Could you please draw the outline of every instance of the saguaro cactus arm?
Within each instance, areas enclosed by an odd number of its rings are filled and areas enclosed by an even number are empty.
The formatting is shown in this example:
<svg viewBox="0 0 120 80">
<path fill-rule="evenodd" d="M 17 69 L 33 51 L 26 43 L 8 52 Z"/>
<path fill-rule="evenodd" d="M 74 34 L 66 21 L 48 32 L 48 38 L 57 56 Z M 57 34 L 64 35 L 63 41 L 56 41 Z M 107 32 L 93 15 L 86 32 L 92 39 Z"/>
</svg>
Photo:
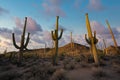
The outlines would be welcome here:
<svg viewBox="0 0 120 80">
<path fill-rule="evenodd" d="M 97 44 L 98 40 L 96 37 L 96 31 L 94 31 L 94 35 L 93 40 L 94 38 L 94 44 Z"/>
<path fill-rule="evenodd" d="M 87 38 L 87 34 L 85 34 L 85 39 L 88 44 L 91 44 L 91 42 L 90 38 Z"/>
<path fill-rule="evenodd" d="M 55 40 L 56 39 L 54 31 L 51 31 L 52 39 Z"/>
<path fill-rule="evenodd" d="M 16 43 L 15 36 L 13 32 L 12 34 L 13 46 L 14 44 L 15 48 L 20 49 L 20 48 Z"/>
<path fill-rule="evenodd" d="M 58 36 L 58 40 L 61 39 L 63 33 L 63 29 L 61 29 L 61 32 L 59 38 Z"/>
<path fill-rule="evenodd" d="M 28 33 L 27 39 L 25 45 L 24 43 L 24 48 L 25 48 L 28 49 L 26 48 L 29 42 L 30 38 L 29 37 L 30 33 Z"/>
</svg>

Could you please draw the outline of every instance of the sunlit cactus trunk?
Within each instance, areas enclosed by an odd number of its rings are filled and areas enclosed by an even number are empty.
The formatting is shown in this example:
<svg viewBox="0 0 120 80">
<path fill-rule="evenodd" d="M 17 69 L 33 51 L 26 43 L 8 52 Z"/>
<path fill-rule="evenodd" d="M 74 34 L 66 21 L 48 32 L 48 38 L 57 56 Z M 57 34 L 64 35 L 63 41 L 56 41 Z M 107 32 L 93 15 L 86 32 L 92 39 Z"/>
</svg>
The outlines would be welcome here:
<svg viewBox="0 0 120 80">
<path fill-rule="evenodd" d="M 94 35 L 92 35 L 92 31 L 90 25 L 90 24 L 88 16 L 88 12 L 86 15 L 86 25 L 88 33 L 88 39 L 86 34 L 85 33 L 85 38 L 87 43 L 89 44 L 91 48 L 91 52 L 93 53 L 94 60 L 96 65 L 99 65 L 99 61 L 98 56 L 96 45 L 98 41 L 98 39 L 96 37 L 96 32 L 94 30 Z"/>
<path fill-rule="evenodd" d="M 114 44 L 114 45 L 117 49 L 118 46 L 115 38 L 111 28 L 109 23 L 107 19 L 106 22 L 108 26 L 108 28 L 112 37 Z"/>
<path fill-rule="evenodd" d="M 29 42 L 30 37 L 29 39 L 29 37 L 30 33 L 28 33 L 27 39 L 25 44 L 25 34 L 27 21 L 27 17 L 25 17 L 25 22 L 22 35 L 21 34 L 21 39 L 20 46 L 17 45 L 15 40 L 15 36 L 13 32 L 12 34 L 13 44 L 15 47 L 15 48 L 19 49 L 18 60 L 19 65 L 20 64 L 23 56 L 23 50 L 27 50 L 27 46 Z"/>
<path fill-rule="evenodd" d="M 55 48 L 55 53 L 53 57 L 53 65 L 57 65 L 57 61 L 58 51 L 58 40 L 60 40 L 62 36 L 63 32 L 63 29 L 61 29 L 61 32 L 59 37 L 58 34 L 58 24 L 59 16 L 55 17 L 57 18 L 56 23 L 56 28 L 53 33 L 53 31 L 51 31 L 52 39 L 54 40 Z"/>
</svg>

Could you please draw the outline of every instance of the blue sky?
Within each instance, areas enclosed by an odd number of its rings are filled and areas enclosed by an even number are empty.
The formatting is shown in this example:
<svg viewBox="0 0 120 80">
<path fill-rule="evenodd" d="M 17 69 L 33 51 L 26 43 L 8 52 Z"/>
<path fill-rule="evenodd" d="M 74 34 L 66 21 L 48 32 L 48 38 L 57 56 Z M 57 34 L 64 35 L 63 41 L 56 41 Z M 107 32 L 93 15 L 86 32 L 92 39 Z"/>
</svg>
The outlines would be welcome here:
<svg viewBox="0 0 120 80">
<path fill-rule="evenodd" d="M 98 26 L 95 28 L 94 28 L 97 32 L 97 29 L 99 33 L 97 34 L 107 35 L 103 33 L 105 32 L 99 31 L 99 30 L 105 29 L 106 31 L 107 26 L 105 22 L 106 19 L 108 19 L 111 25 L 111 27 L 115 30 L 113 31 L 117 31 L 116 35 L 118 41 L 119 39 L 119 35 L 118 35 L 120 32 L 120 25 L 119 20 L 120 22 L 120 15 L 119 17 L 120 11 L 120 0 L 0 0 L 0 24 L 1 32 L 2 34 L 3 28 L 8 29 L 7 31 L 15 32 L 14 29 L 19 28 L 20 28 L 20 25 L 23 24 L 24 18 L 25 16 L 30 17 L 30 19 L 33 23 L 31 27 L 27 26 L 32 29 L 30 29 L 31 32 L 34 26 L 34 31 L 37 31 L 42 32 L 38 34 L 42 34 L 48 32 L 49 35 L 49 32 L 54 29 L 53 28 L 55 24 L 56 19 L 56 15 L 60 16 L 59 22 L 61 27 L 65 29 L 64 35 L 63 35 L 64 37 L 70 35 L 68 34 L 72 31 L 75 36 L 75 38 L 76 42 L 80 40 L 78 40 L 76 38 L 77 35 L 82 36 L 87 32 L 85 24 L 85 13 L 89 13 L 89 16 L 92 27 Z M 0 40 L 2 44 L 0 45 L 2 46 L 3 42 L 7 48 L 8 45 L 5 42 L 6 38 L 2 37 Z M 63 41 L 61 40 L 62 43 L 67 43 L 66 38 L 64 38 Z M 107 40 L 108 38 L 108 42 L 112 41 L 109 37 L 105 39 Z M 34 32 L 33 34 L 37 36 L 36 32 L 35 34 Z M 42 42 L 43 41 L 38 42 L 41 44 Z M 9 39 L 7 42 L 10 43 Z M 42 37 L 44 36 L 38 36 L 42 38 Z M 101 28 L 100 26 L 102 26 L 102 29 Z M 34 38 L 33 41 L 35 42 Z M 37 26 L 38 25 L 40 26 Z M 1 35 L 0 36 L 1 38 Z"/>
</svg>

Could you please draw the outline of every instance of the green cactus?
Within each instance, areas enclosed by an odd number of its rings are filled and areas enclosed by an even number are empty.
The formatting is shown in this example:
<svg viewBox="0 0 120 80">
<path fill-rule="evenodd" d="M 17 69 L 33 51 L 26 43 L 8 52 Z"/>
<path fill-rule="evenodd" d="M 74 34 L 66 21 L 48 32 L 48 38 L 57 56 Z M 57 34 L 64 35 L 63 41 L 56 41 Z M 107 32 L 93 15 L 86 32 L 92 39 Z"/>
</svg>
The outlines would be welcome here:
<svg viewBox="0 0 120 80">
<path fill-rule="evenodd" d="M 26 50 L 27 50 L 27 46 L 29 42 L 30 37 L 29 39 L 29 37 L 30 33 L 28 33 L 27 39 L 25 44 L 25 34 L 27 21 L 27 17 L 25 17 L 25 22 L 23 32 L 21 36 L 21 39 L 20 46 L 17 45 L 15 40 L 15 36 L 13 32 L 12 34 L 13 44 L 15 47 L 15 48 L 19 49 L 18 59 L 18 63 L 21 63 L 21 60 L 23 56 L 23 51 Z"/>
<path fill-rule="evenodd" d="M 85 33 L 85 38 L 86 42 L 90 45 L 91 49 L 92 54 L 93 52 L 94 60 L 96 65 L 99 65 L 99 61 L 98 58 L 96 45 L 98 41 L 98 39 L 96 37 L 96 31 L 94 31 L 94 35 L 92 35 L 92 31 L 90 25 L 89 19 L 88 16 L 88 12 L 86 15 L 86 25 L 88 33 L 88 38 L 87 40 L 87 35 Z"/>
<path fill-rule="evenodd" d="M 51 31 L 52 39 L 54 40 L 55 48 L 55 53 L 53 57 L 53 65 L 57 65 L 57 61 L 58 51 L 58 42 L 61 38 L 63 33 L 63 29 L 61 29 L 61 32 L 59 37 L 58 34 L 58 24 L 59 16 L 55 17 L 57 18 L 56 23 L 56 29 L 53 31 Z"/>
</svg>

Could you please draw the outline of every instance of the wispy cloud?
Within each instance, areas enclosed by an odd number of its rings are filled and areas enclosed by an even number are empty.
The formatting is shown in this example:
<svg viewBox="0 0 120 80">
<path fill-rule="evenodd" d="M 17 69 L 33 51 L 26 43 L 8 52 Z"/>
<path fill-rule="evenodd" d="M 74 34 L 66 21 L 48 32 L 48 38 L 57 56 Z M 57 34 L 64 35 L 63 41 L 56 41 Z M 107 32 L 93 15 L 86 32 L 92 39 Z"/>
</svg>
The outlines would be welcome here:
<svg viewBox="0 0 120 80">
<path fill-rule="evenodd" d="M 62 8 L 61 7 L 62 3 L 67 0 L 44 0 L 42 4 L 43 9 L 43 13 L 48 16 L 62 16 L 62 17 L 66 16 L 66 15 Z"/>
<path fill-rule="evenodd" d="M 0 15 L 1 15 L 9 13 L 9 11 L 5 9 L 0 6 Z"/>
<path fill-rule="evenodd" d="M 28 17 L 27 24 L 27 31 L 33 33 L 37 31 L 42 31 L 42 29 L 41 25 L 36 22 L 35 20 L 30 17 Z M 15 17 L 15 23 L 16 27 L 21 28 L 19 29 L 23 28 L 24 24 L 24 20 L 19 19 L 21 18 Z"/>
<path fill-rule="evenodd" d="M 101 2 L 101 0 L 89 0 L 88 9 L 91 10 L 95 11 L 99 11 L 104 9 L 104 7 Z"/>
<path fill-rule="evenodd" d="M 110 33 L 107 27 L 106 25 L 106 27 L 104 26 L 100 23 L 96 21 L 91 21 L 91 26 L 93 31 L 96 31 L 98 39 L 99 39 L 99 43 L 102 44 L 103 44 L 103 40 L 104 38 L 107 42 L 108 46 L 111 45 L 113 45 L 114 44 Z M 112 28 L 112 30 L 117 41 L 119 41 L 120 40 L 119 36 L 120 38 L 120 34 L 119 27 L 115 27 L 117 28 Z M 117 44 L 120 45 L 120 43 Z"/>
</svg>

